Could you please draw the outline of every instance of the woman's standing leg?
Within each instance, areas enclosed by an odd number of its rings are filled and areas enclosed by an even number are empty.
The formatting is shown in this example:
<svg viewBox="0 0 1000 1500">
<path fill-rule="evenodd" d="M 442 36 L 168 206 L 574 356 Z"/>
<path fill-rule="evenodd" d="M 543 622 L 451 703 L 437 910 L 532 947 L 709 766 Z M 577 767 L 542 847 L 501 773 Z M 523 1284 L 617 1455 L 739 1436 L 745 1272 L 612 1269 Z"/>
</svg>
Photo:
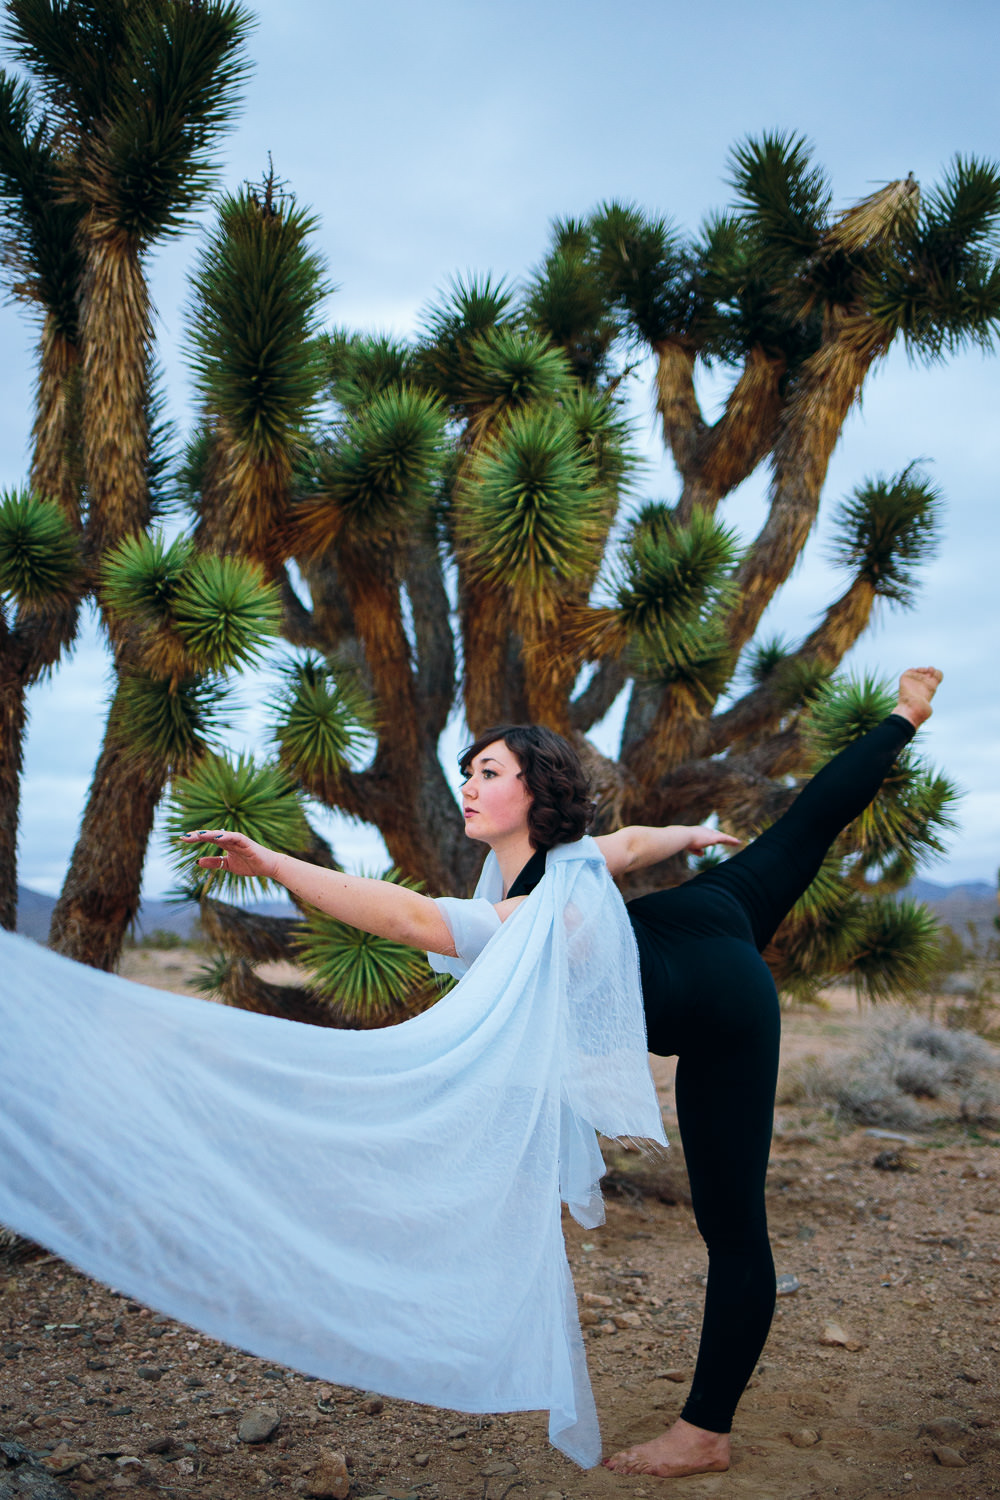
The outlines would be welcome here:
<svg viewBox="0 0 1000 1500">
<path fill-rule="evenodd" d="M 728 1468 L 730 1419 L 762 1348 L 773 1312 L 774 1280 L 764 1204 L 764 1186 L 772 1125 L 779 1029 L 777 999 L 770 976 L 746 944 L 724 939 L 713 945 L 713 957 L 732 960 L 720 973 L 712 973 L 702 943 L 691 944 L 684 958 L 698 961 L 696 977 L 706 994 L 705 1026 L 678 1048 L 677 1103 L 698 1226 L 709 1249 L 709 1277 L 701 1342 L 693 1385 L 681 1419 L 659 1437 L 614 1456 L 607 1464 L 618 1471 L 676 1477 Z M 839 755 L 812 780 L 785 817 L 739 855 L 685 887 L 690 899 L 697 885 L 725 890 L 741 907 L 758 948 L 763 948 L 784 916 L 812 880 L 833 838 L 870 802 L 903 745 L 926 717 L 941 674 L 928 668 L 904 674 L 895 715 Z"/>
</svg>

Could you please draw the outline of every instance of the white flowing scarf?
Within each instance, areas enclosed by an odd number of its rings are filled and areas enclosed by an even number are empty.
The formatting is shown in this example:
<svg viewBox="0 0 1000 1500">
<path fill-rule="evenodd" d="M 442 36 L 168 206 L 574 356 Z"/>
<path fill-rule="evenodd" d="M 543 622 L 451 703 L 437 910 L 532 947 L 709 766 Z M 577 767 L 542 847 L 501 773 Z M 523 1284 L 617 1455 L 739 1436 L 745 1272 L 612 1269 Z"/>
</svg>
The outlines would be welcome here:
<svg viewBox="0 0 1000 1500">
<path fill-rule="evenodd" d="M 315 1028 L 159 991 L 68 961 L 22 938 L 0 933 L 0 1222 L 50 1248 L 89 1274 L 224 1342 L 331 1381 L 469 1413 L 548 1408 L 550 1441 L 583 1467 L 599 1461 L 600 1440 L 560 1225 L 560 1194 L 583 1224 L 603 1219 L 598 1182 L 604 1168 L 594 1133 L 664 1139 L 648 1067 L 636 949 L 626 912 L 592 839 L 551 850 L 543 881 L 490 940 L 458 985 L 430 1010 L 395 1027 L 368 1032 Z"/>
</svg>

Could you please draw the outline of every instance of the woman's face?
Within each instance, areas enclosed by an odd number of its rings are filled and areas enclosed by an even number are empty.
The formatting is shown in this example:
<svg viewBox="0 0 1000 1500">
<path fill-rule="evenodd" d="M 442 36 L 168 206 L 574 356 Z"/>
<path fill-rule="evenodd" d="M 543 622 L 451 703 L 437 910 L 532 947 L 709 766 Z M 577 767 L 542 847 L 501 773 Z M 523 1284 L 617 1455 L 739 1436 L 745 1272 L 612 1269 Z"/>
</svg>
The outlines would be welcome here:
<svg viewBox="0 0 1000 1500">
<path fill-rule="evenodd" d="M 500 740 L 485 747 L 469 764 L 462 790 L 466 836 L 493 844 L 527 832 L 529 807 L 532 799 L 521 776 L 521 766 L 516 755 Z"/>
</svg>

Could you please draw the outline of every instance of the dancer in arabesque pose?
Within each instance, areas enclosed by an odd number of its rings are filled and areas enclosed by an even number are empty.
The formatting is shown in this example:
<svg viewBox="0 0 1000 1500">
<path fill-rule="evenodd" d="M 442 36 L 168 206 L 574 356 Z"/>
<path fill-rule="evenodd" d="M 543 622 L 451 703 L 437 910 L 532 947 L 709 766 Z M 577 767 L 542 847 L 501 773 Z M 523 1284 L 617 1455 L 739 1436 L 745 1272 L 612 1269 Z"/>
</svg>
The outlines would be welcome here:
<svg viewBox="0 0 1000 1500">
<path fill-rule="evenodd" d="M 774 982 L 760 955 L 780 923 L 813 879 L 834 839 L 872 800 L 899 753 L 927 717 L 941 674 L 931 667 L 904 672 L 894 713 L 831 760 L 766 832 L 727 860 L 682 885 L 628 902 L 627 911 L 637 941 L 649 1048 L 660 1055 L 678 1054 L 676 1102 L 698 1228 L 709 1250 L 709 1269 L 700 1346 L 693 1381 L 682 1415 L 668 1431 L 604 1461 L 617 1472 L 673 1477 L 728 1469 L 733 1414 L 766 1340 L 774 1308 L 775 1284 L 764 1198 L 778 1061 L 779 1007 Z M 463 930 L 456 951 L 454 907 L 387 883 L 333 873 L 267 850 L 238 834 L 199 831 L 186 838 L 213 841 L 224 851 L 198 860 L 206 868 L 277 880 L 300 899 L 353 925 L 469 964 L 542 879 L 549 848 L 583 835 L 587 808 L 585 777 L 575 750 L 560 737 L 534 726 L 501 726 L 480 736 L 461 758 L 466 833 L 493 849 L 502 879 L 502 895 L 471 937 Z M 650 865 L 677 853 L 739 842 L 714 829 L 629 827 L 595 840 L 613 876 Z"/>
</svg>

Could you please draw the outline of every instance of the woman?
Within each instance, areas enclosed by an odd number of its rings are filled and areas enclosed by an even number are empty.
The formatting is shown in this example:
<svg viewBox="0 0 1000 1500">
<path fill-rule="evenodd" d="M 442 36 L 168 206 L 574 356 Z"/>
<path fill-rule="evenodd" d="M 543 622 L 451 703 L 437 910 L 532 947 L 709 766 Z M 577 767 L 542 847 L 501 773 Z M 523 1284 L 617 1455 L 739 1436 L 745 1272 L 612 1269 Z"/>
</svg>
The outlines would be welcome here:
<svg viewBox="0 0 1000 1500">
<path fill-rule="evenodd" d="M 678 1053 L 677 1108 L 698 1227 L 709 1249 L 709 1270 L 701 1342 L 692 1387 L 681 1418 L 663 1435 L 605 1460 L 612 1470 L 672 1477 L 728 1469 L 732 1415 L 764 1345 L 773 1312 L 775 1283 L 763 1200 L 778 1062 L 779 1012 L 775 986 L 759 954 L 813 878 L 837 834 L 869 804 L 900 751 L 928 716 L 941 673 L 926 667 L 903 673 L 896 710 L 883 723 L 839 754 L 812 780 L 785 815 L 740 853 L 682 886 L 631 901 L 626 909 L 637 941 L 649 1047 L 658 1054 Z M 277 880 L 300 899 L 347 922 L 468 965 L 528 897 L 545 873 L 547 850 L 580 838 L 587 823 L 583 773 L 570 746 L 544 730 L 489 730 L 463 755 L 463 805 L 467 835 L 490 846 L 501 885 L 492 902 L 440 903 L 393 885 L 329 872 L 266 850 L 237 834 L 198 831 L 187 839 L 214 841 L 225 852 L 198 860 L 206 868 Z M 594 840 L 612 876 L 653 864 L 674 854 L 738 842 L 709 828 L 628 828 Z"/>
</svg>

